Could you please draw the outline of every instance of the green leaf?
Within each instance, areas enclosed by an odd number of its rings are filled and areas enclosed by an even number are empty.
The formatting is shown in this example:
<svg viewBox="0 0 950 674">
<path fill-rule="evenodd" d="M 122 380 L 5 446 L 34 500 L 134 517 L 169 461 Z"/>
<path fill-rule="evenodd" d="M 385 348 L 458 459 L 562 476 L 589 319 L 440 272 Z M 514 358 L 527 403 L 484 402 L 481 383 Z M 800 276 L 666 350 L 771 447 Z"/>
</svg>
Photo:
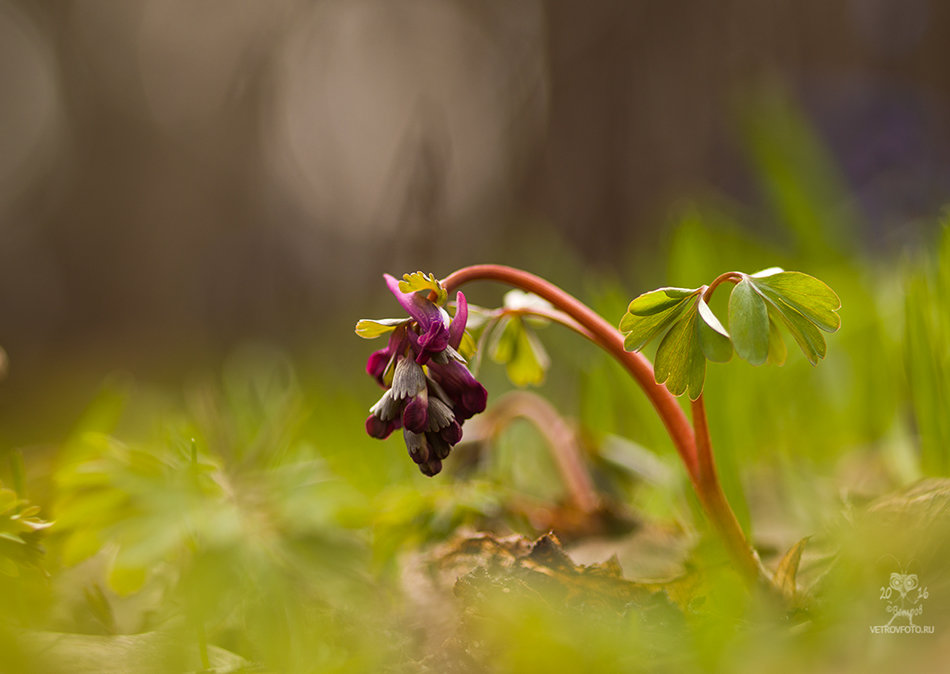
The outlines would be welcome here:
<svg viewBox="0 0 950 674">
<path fill-rule="evenodd" d="M 673 395 L 678 396 L 687 391 L 691 400 L 696 400 L 702 392 L 706 360 L 698 338 L 696 324 L 698 313 L 695 302 L 674 324 L 662 339 L 657 350 L 654 367 L 655 381 L 660 384 L 664 384 Z"/>
<path fill-rule="evenodd" d="M 543 383 L 546 371 L 551 361 L 541 343 L 519 316 L 505 317 L 494 330 L 489 348 L 490 355 L 494 361 L 506 365 L 506 374 L 514 385 L 521 387 Z"/>
<path fill-rule="evenodd" d="M 686 307 L 690 305 L 690 298 L 696 296 L 700 289 L 688 290 L 677 288 L 665 288 L 643 294 L 632 301 L 620 322 L 619 329 L 625 335 L 624 348 L 629 351 L 637 351 L 653 339 L 663 334 L 680 316 Z"/>
<path fill-rule="evenodd" d="M 780 561 L 773 577 L 773 583 L 783 594 L 787 598 L 792 599 L 796 596 L 797 592 L 796 578 L 802 554 L 806 544 L 810 537 L 805 537 L 799 541 L 789 549 Z"/>
<path fill-rule="evenodd" d="M 715 362 L 726 362 L 732 358 L 733 347 L 728 333 L 701 296 L 697 301 L 699 318 L 697 324 L 699 341 L 706 358 Z"/>
<path fill-rule="evenodd" d="M 461 356 L 467 360 L 471 359 L 477 351 L 477 343 L 471 334 L 467 331 L 465 331 L 462 336 L 458 351 Z"/>
<path fill-rule="evenodd" d="M 811 364 L 816 365 L 819 360 L 826 356 L 826 346 L 825 341 L 821 333 L 810 320 L 790 306 L 779 300 L 774 305 L 779 316 Z"/>
<path fill-rule="evenodd" d="M 393 318 L 389 319 L 362 319 L 357 322 L 355 330 L 356 334 L 365 339 L 373 339 L 391 332 L 400 325 L 407 323 L 409 319 L 403 318 Z"/>
<path fill-rule="evenodd" d="M 538 386 L 543 383 L 550 360 L 542 345 L 535 334 L 528 327 L 523 327 L 520 331 L 517 339 L 514 357 L 509 361 L 506 367 L 506 372 L 511 382 L 515 385 L 521 387 L 530 386 Z"/>
<path fill-rule="evenodd" d="M 795 309 L 818 327 L 828 332 L 835 332 L 840 326 L 840 318 L 836 312 L 840 309 L 841 303 L 836 293 L 828 286 L 816 278 L 800 272 L 782 272 L 755 279 L 754 285 L 772 301 L 780 299 Z"/>
<path fill-rule="evenodd" d="M 783 365 L 787 356 L 787 348 L 778 327 L 777 323 L 776 310 L 770 305 L 768 310 L 769 316 L 769 347 L 768 351 L 767 362 L 772 365 L 779 366 Z"/>
<path fill-rule="evenodd" d="M 447 292 L 439 281 L 431 273 L 428 275 L 420 271 L 410 274 L 404 274 L 403 279 L 399 283 L 399 289 L 405 293 L 421 291 L 432 291 L 436 293 L 435 303 L 441 306 L 445 304 L 448 296 Z"/>
<path fill-rule="evenodd" d="M 548 301 L 533 293 L 525 292 L 518 289 L 509 290 L 504 296 L 503 301 L 503 306 L 505 309 L 520 310 L 529 310 L 552 311 L 553 307 Z"/>
<path fill-rule="evenodd" d="M 757 291 L 748 277 L 744 277 L 733 289 L 729 299 L 729 329 L 736 352 L 740 357 L 754 365 L 759 365 L 766 362 L 769 353 L 770 337 L 769 317 L 765 301 Z"/>
<path fill-rule="evenodd" d="M 683 300 L 695 294 L 698 289 L 690 289 L 667 287 L 641 294 L 629 303 L 628 312 L 637 316 L 646 316 L 658 313 L 677 305 Z"/>
<path fill-rule="evenodd" d="M 758 272 L 748 275 L 756 279 L 769 277 L 785 271 L 780 267 L 769 267 Z"/>
<path fill-rule="evenodd" d="M 504 364 L 511 360 L 514 353 L 517 336 L 518 326 L 514 324 L 517 319 L 509 316 L 505 316 L 499 320 L 497 324 L 493 327 L 489 340 L 488 349 L 489 354 L 493 361 L 500 364 Z"/>
<path fill-rule="evenodd" d="M 766 362 L 779 365 L 785 362 L 787 350 L 777 327 L 779 321 L 785 325 L 811 364 L 814 365 L 827 354 L 825 341 L 819 329 L 832 333 L 840 327 L 840 319 L 836 313 L 840 306 L 840 300 L 831 288 L 816 278 L 799 272 L 787 272 L 775 267 L 750 275 L 743 275 L 730 296 L 730 329 L 736 350 L 743 358 L 756 365 Z M 762 307 L 765 307 L 767 330 L 763 329 Z"/>
</svg>

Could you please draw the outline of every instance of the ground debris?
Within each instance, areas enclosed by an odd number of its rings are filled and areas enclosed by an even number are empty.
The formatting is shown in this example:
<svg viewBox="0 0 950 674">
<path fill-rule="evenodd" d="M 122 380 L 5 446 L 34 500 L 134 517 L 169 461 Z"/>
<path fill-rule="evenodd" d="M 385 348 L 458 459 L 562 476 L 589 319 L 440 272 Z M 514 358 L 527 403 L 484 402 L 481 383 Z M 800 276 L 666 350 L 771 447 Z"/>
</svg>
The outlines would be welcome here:
<svg viewBox="0 0 950 674">
<path fill-rule="evenodd" d="M 611 607 L 620 615 L 632 604 L 649 603 L 655 595 L 662 594 L 677 604 L 683 596 L 685 577 L 663 582 L 637 582 L 624 578 L 621 566 L 615 555 L 600 563 L 585 565 L 576 564 L 564 550 L 556 534 L 547 533 L 534 540 L 521 536 L 496 537 L 490 534 L 480 534 L 459 539 L 434 552 L 429 566 L 435 575 L 444 579 L 454 578 L 454 595 L 467 604 L 476 603 L 486 592 L 543 597 L 546 602 L 560 609 L 577 610 L 587 607 L 599 610 Z"/>
<path fill-rule="evenodd" d="M 439 547 L 429 555 L 429 572 L 435 586 L 452 587 L 456 630 L 447 636 L 420 666 L 425 672 L 479 672 L 490 661 L 500 632 L 506 632 L 500 626 L 532 614 L 547 615 L 546 620 L 583 621 L 586 625 L 597 624 L 604 635 L 616 632 L 618 640 L 631 620 L 659 630 L 682 619 L 683 608 L 695 591 L 695 579 L 686 577 L 664 582 L 638 582 L 626 579 L 616 555 L 599 563 L 580 565 L 574 562 L 552 532 L 533 540 L 519 535 L 499 537 L 489 534 L 468 535 Z"/>
</svg>

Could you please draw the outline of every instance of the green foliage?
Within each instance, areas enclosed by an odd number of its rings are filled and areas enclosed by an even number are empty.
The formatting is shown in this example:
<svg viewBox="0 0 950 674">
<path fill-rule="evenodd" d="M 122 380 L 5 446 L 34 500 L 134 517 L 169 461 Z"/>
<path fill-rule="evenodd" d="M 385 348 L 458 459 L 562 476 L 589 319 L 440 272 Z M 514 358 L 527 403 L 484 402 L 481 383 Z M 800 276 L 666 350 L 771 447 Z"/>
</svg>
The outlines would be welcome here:
<svg viewBox="0 0 950 674">
<path fill-rule="evenodd" d="M 619 328 L 625 336 L 625 348 L 630 351 L 639 350 L 651 340 L 664 333 L 680 315 L 690 302 L 700 293 L 700 289 L 662 288 L 643 294 L 631 301 L 626 313 L 621 320 Z"/>
<path fill-rule="evenodd" d="M 493 361 L 504 366 L 509 381 L 517 387 L 538 386 L 544 383 L 546 374 L 550 364 L 550 358 L 535 332 L 535 328 L 544 327 L 549 323 L 543 316 L 554 311 L 551 305 L 536 295 L 518 290 L 511 290 L 505 294 L 503 305 L 500 309 L 493 311 L 470 305 L 470 325 L 475 335 L 472 345 L 467 348 L 463 340 L 463 356 L 465 350 L 480 351 L 483 347 Z"/>
<path fill-rule="evenodd" d="M 51 522 L 46 521 L 39 516 L 41 509 L 18 496 L 14 490 L 4 487 L 0 484 L 0 574 L 18 578 L 26 567 L 38 567 L 43 553 L 40 544 L 40 536 L 43 531 L 51 526 Z"/>
<path fill-rule="evenodd" d="M 699 334 L 696 316 L 695 302 L 672 326 L 662 339 L 657 350 L 654 367 L 656 383 L 665 383 L 668 389 L 675 395 L 680 395 L 688 390 L 691 399 L 697 399 L 701 393 L 705 376 L 705 358 L 699 340 Z"/>
<path fill-rule="evenodd" d="M 220 385 L 206 385 L 191 391 L 188 410 L 172 414 L 158 429 L 140 429 L 120 441 L 111 422 L 97 429 L 88 421 L 70 438 L 56 472 L 56 547 L 63 562 L 71 567 L 85 559 L 102 566 L 111 601 L 144 603 L 152 608 L 123 629 L 148 630 L 181 613 L 192 623 L 202 625 L 210 637 L 278 670 L 300 670 L 316 652 L 299 635 L 325 633 L 324 656 L 336 657 L 353 646 L 353 639 L 340 635 L 332 623 L 369 599 L 368 572 L 372 554 L 366 536 L 353 531 L 370 517 L 367 503 L 355 488 L 335 474 L 325 457 L 313 447 L 306 425 L 308 414 L 294 377 L 285 362 L 264 353 L 228 369 Z M 95 403 L 86 418 L 109 420 L 101 406 L 114 406 L 117 396 L 110 389 Z M 125 418 L 135 418 L 136 398 L 125 400 Z"/>
<path fill-rule="evenodd" d="M 517 315 L 503 317 L 494 329 L 488 346 L 491 357 L 496 363 L 504 364 L 508 378 L 516 387 L 537 386 L 543 383 L 550 360 L 540 341 L 522 317 Z"/>
<path fill-rule="evenodd" d="M 950 475 L 950 364 L 950 315 L 946 305 L 950 292 L 950 220 L 944 223 L 940 245 L 934 259 L 922 259 L 904 274 L 904 359 L 910 387 L 910 394 L 921 450 L 921 462 L 924 473 L 934 475 Z"/>
<path fill-rule="evenodd" d="M 724 362 L 730 359 L 734 348 L 740 357 L 754 365 L 768 362 L 778 365 L 784 364 L 786 349 L 776 324 L 781 320 L 813 365 L 826 354 L 825 342 L 818 329 L 833 332 L 841 325 L 836 310 L 841 306 L 838 297 L 826 284 L 808 275 L 772 268 L 751 275 L 732 273 L 731 277 L 738 280 L 729 297 L 729 332 L 724 328 L 706 302 L 708 286 L 693 289 L 663 288 L 643 294 L 631 301 L 619 325 L 627 351 L 639 350 L 652 340 L 660 338 L 654 362 L 655 380 L 677 396 L 687 393 L 695 401 L 703 391 L 707 361 Z"/>
<path fill-rule="evenodd" d="M 840 307 L 840 299 L 827 285 L 815 278 L 799 272 L 788 272 L 773 268 L 750 275 L 741 275 L 741 280 L 732 291 L 729 304 L 729 323 L 737 353 L 753 365 L 759 365 L 767 361 L 777 365 L 783 364 L 786 348 L 777 327 L 778 322 L 784 323 L 812 366 L 826 355 L 826 344 L 818 329 L 834 333 L 840 326 L 840 320 L 836 312 Z"/>
<path fill-rule="evenodd" d="M 732 331 L 732 338 L 736 351 L 740 357 L 754 365 L 759 365 L 765 362 L 770 350 L 770 339 L 772 334 L 779 334 L 771 329 L 767 306 L 762 296 L 756 290 L 749 278 L 743 278 L 736 286 L 730 295 L 729 302 L 729 324 Z"/>
<path fill-rule="evenodd" d="M 627 350 L 639 350 L 654 338 L 663 335 L 656 353 L 654 368 L 657 383 L 665 383 L 670 392 L 677 396 L 687 392 L 693 401 L 702 393 L 706 359 L 721 362 L 731 359 L 732 349 L 727 332 L 709 308 L 702 296 L 703 289 L 662 288 L 639 296 L 631 302 L 619 326 L 625 338 L 624 345 Z"/>
</svg>

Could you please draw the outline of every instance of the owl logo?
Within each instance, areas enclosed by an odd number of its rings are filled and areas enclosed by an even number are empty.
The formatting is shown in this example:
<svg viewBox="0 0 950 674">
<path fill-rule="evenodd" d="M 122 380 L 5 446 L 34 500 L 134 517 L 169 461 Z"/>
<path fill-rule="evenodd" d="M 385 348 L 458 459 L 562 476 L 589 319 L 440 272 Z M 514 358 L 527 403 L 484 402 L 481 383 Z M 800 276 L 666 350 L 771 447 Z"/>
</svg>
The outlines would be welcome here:
<svg viewBox="0 0 950 674">
<path fill-rule="evenodd" d="M 923 607 L 920 602 L 929 596 L 927 587 L 920 587 L 919 579 L 917 574 L 904 573 L 903 568 L 901 573 L 891 572 L 888 585 L 881 587 L 881 599 L 888 602 L 887 611 L 891 614 L 891 618 L 887 625 L 891 625 L 897 618 L 907 618 L 908 625 L 914 626 L 914 616 L 922 615 Z"/>
<path fill-rule="evenodd" d="M 911 574 L 899 573 L 893 572 L 890 576 L 889 586 L 900 594 L 902 600 L 906 599 L 907 593 L 919 587 L 919 583 L 917 574 Z"/>
</svg>

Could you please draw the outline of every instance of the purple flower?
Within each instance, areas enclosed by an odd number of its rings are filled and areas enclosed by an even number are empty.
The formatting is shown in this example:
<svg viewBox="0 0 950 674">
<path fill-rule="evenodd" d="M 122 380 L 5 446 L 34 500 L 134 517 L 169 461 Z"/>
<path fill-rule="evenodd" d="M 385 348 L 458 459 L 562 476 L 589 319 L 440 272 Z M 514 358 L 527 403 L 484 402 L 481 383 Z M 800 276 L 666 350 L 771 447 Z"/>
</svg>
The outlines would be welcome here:
<svg viewBox="0 0 950 674">
<path fill-rule="evenodd" d="M 457 293 L 454 319 L 423 291 L 402 292 L 397 279 L 387 274 L 383 276 L 397 300 L 410 316 L 403 321 L 367 321 L 390 331 L 388 346 L 371 354 L 365 370 L 387 390 L 372 408 L 366 422 L 367 434 L 382 440 L 401 427 L 409 454 L 423 474 L 431 476 L 441 471 L 443 461 L 462 437 L 461 423 L 485 409 L 488 393 L 471 373 L 458 351 L 467 323 L 468 309 L 464 294 Z"/>
</svg>

